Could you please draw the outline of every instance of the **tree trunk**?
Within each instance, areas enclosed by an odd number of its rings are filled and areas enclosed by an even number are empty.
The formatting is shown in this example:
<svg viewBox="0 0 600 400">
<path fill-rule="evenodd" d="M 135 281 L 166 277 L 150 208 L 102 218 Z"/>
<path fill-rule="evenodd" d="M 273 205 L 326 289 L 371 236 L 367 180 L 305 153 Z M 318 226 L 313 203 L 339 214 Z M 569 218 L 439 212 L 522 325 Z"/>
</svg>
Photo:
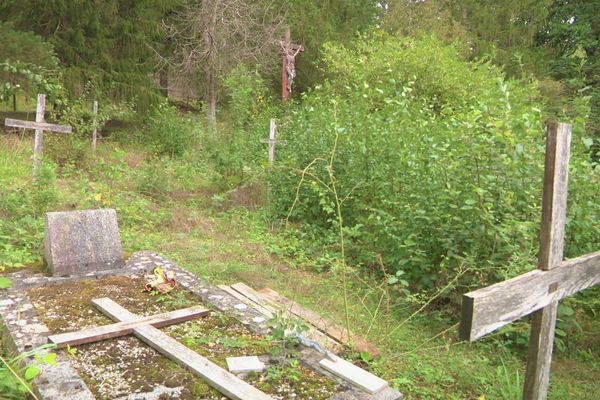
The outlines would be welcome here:
<svg viewBox="0 0 600 400">
<path fill-rule="evenodd" d="M 14 92 L 12 96 L 13 102 L 13 111 L 16 112 L 17 110 L 16 94 Z"/>
</svg>

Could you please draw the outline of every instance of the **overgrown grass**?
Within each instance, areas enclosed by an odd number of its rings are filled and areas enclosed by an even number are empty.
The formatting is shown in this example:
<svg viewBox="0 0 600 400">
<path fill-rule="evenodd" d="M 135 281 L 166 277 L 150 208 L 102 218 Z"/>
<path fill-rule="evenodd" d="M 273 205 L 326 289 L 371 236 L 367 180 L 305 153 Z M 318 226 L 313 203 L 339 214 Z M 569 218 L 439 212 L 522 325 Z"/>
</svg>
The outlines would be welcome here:
<svg viewBox="0 0 600 400">
<path fill-rule="evenodd" d="M 117 209 L 124 248 L 127 253 L 143 249 L 156 250 L 177 261 L 185 268 L 214 283 L 230 283 L 242 281 L 256 288 L 270 287 L 338 322 L 344 321 L 340 270 L 317 237 L 300 225 L 284 228 L 282 223 L 272 220 L 264 207 L 249 209 L 240 205 L 259 203 L 257 199 L 247 199 L 236 189 L 222 183 L 209 159 L 187 153 L 177 158 L 161 158 L 141 149 L 138 144 L 106 143 L 99 148 L 95 158 L 88 153 L 87 142 L 50 145 L 44 162 L 48 169 L 44 185 L 36 187 L 32 184 L 29 142 L 4 136 L 0 140 L 0 223 L 3 247 L 0 251 L 0 267 L 20 267 L 39 263 L 42 255 L 43 218 L 45 211 L 110 207 Z M 349 284 L 349 316 L 352 329 L 365 335 L 384 351 L 379 360 L 364 359 L 374 371 L 387 379 L 410 399 L 507 399 L 520 398 L 526 352 L 523 342 L 527 337 L 526 324 L 516 325 L 473 344 L 457 342 L 455 333 L 460 311 L 453 306 L 435 301 L 408 321 L 409 317 L 429 300 L 429 295 L 404 291 L 389 291 L 385 281 L 377 280 L 367 271 L 353 272 Z M 554 360 L 550 399 L 594 399 L 600 390 L 600 338 L 592 333 L 600 330 L 600 323 L 582 309 L 576 308 L 576 318 L 586 333 L 568 338 L 566 351 L 557 350 Z M 72 151 L 69 157 L 60 158 L 65 149 Z M 249 192 L 244 196 L 263 196 L 260 192 Z"/>
</svg>

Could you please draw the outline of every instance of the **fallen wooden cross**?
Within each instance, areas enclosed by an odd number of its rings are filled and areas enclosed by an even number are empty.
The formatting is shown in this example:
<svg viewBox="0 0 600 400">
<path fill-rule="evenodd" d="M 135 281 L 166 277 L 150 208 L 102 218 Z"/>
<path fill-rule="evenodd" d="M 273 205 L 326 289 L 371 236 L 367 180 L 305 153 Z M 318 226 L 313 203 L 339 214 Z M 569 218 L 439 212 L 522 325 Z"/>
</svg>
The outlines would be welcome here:
<svg viewBox="0 0 600 400">
<path fill-rule="evenodd" d="M 258 293 L 262 298 L 267 299 L 275 303 L 279 303 L 293 314 L 303 319 L 338 342 L 349 345 L 356 351 L 361 352 L 366 352 L 375 357 L 379 356 L 379 351 L 376 346 L 350 331 L 349 335 L 345 328 L 335 323 L 324 318 L 314 311 L 307 309 L 292 301 L 270 288 L 263 288 Z"/>
<path fill-rule="evenodd" d="M 44 122 L 45 106 L 45 94 L 38 94 L 36 113 L 36 122 L 19 120 L 5 118 L 5 126 L 27 129 L 35 129 L 34 149 L 34 153 L 33 157 L 34 161 L 33 170 L 33 174 L 34 178 L 37 178 L 42 156 L 43 132 L 47 131 L 63 133 L 72 133 L 72 127 L 70 126 L 52 124 Z"/>
<path fill-rule="evenodd" d="M 165 356 L 189 369 L 204 379 L 210 385 L 223 394 L 234 400 L 272 400 L 272 398 L 244 381 L 191 350 L 174 339 L 158 330 L 155 326 L 164 326 L 200 317 L 208 314 L 208 310 L 198 307 L 193 307 L 148 317 L 141 317 L 127 310 L 108 298 L 93 299 L 93 302 L 99 310 L 114 320 L 120 322 L 102 327 L 86 329 L 82 331 L 50 336 L 49 340 L 58 345 L 76 344 L 87 343 L 125 335 L 131 333 Z"/>
<path fill-rule="evenodd" d="M 220 288 L 244 303 L 253 307 L 263 314 L 266 318 L 270 319 L 274 318 L 277 314 L 282 312 L 282 305 L 273 302 L 265 298 L 252 288 L 240 282 L 229 286 L 220 285 Z M 344 347 L 336 340 L 330 337 L 306 321 L 308 324 L 308 330 L 302 334 L 308 339 L 317 343 L 326 349 L 335 353 L 341 353 Z"/>
<path fill-rule="evenodd" d="M 306 336 L 320 344 L 326 349 L 332 347 L 328 339 L 333 340 L 335 350 L 339 351 L 338 346 L 340 342 L 348 344 L 348 336 L 342 327 L 325 319 L 318 314 L 297 304 L 269 288 L 264 288 L 258 292 L 243 283 L 239 282 L 229 286 L 223 285 L 219 287 L 244 303 L 254 307 L 265 315 L 276 315 L 278 309 L 283 309 L 300 318 L 309 324 L 310 328 Z M 333 354 L 329 354 L 328 357 L 324 357 L 319 363 L 324 369 L 371 394 L 375 394 L 389 387 L 388 382 L 365 370 Z M 376 347 L 351 332 L 350 337 L 355 349 L 359 351 L 366 351 L 375 356 L 379 355 Z M 326 334 L 325 341 L 319 335 Z"/>
<path fill-rule="evenodd" d="M 566 124 L 549 126 L 547 136 L 540 241 L 540 247 L 538 259 L 538 270 L 532 271 L 507 281 L 465 294 L 463 298 L 461 322 L 459 333 L 461 339 L 472 341 L 518 318 L 533 313 L 523 397 L 526 400 L 544 400 L 547 396 L 556 319 L 559 300 L 600 283 L 600 252 L 593 253 L 563 262 L 563 255 L 566 215 L 568 171 L 571 134 L 571 126 Z"/>
</svg>

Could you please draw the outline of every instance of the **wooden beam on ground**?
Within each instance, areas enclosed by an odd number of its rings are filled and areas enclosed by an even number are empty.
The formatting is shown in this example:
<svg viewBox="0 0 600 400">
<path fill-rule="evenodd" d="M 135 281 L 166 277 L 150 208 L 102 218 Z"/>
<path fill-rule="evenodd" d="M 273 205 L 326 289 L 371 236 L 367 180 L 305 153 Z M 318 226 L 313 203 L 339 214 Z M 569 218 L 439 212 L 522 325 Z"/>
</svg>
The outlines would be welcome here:
<svg viewBox="0 0 600 400">
<path fill-rule="evenodd" d="M 546 271 L 538 269 L 497 284 L 468 293 L 463 296 L 462 317 L 459 333 L 462 340 L 473 341 L 515 320 L 569 296 L 600 283 L 600 251 L 594 253 L 562 262 L 559 267 Z"/>
<path fill-rule="evenodd" d="M 301 306 L 269 288 L 264 288 L 258 292 L 260 296 L 273 302 L 281 304 L 293 314 L 305 320 L 332 338 L 344 344 L 351 345 L 357 352 L 366 352 L 375 357 L 379 356 L 379 351 L 376 346 L 357 335 L 351 332 L 348 338 L 347 330 L 341 326 L 325 319 L 317 313 Z"/>
<path fill-rule="evenodd" d="M 43 122 L 39 122 L 18 120 L 7 118 L 5 120 L 5 125 L 9 127 L 13 127 L 17 128 L 28 129 L 43 130 L 56 132 L 61 133 L 72 133 L 72 126 L 61 125 Z"/>
<path fill-rule="evenodd" d="M 327 370 L 354 385 L 357 386 L 371 394 L 375 394 L 388 387 L 388 382 L 369 372 L 335 355 L 333 360 L 326 358 L 320 361 L 320 365 Z"/>
<path fill-rule="evenodd" d="M 278 311 L 268 305 L 263 302 L 256 302 L 251 298 L 243 294 L 229 286 L 225 285 L 219 285 L 218 287 L 245 304 L 252 307 L 256 309 L 268 319 L 273 318 Z"/>
<path fill-rule="evenodd" d="M 239 299 L 245 298 L 249 302 L 248 305 L 256 307 L 259 311 L 263 310 L 272 316 L 276 316 L 281 311 L 278 309 L 282 308 L 282 304 L 274 302 L 264 298 L 261 294 L 245 284 L 240 282 L 232 285 L 228 288 L 233 296 Z M 335 353 L 340 353 L 343 349 L 340 343 L 334 339 L 328 336 L 309 323 L 308 331 L 302 333 L 306 338 L 319 344 L 324 348 Z"/>
<path fill-rule="evenodd" d="M 273 400 L 271 397 L 193 351 L 159 330 L 149 325 L 134 328 L 133 333 L 137 337 L 162 354 L 181 365 L 185 366 L 204 379 L 210 385 L 223 394 L 234 400 Z M 99 310 L 114 320 L 125 322 L 134 321 L 140 317 L 107 298 L 92 300 Z"/>
<path fill-rule="evenodd" d="M 57 345 L 58 348 L 83 344 L 132 334 L 135 328 L 145 325 L 150 325 L 158 328 L 178 323 L 205 316 L 209 314 L 211 310 L 198 306 L 188 308 L 164 313 L 146 317 L 141 317 L 131 321 L 114 323 L 114 324 L 91 328 L 83 330 L 49 336 L 48 341 Z"/>
</svg>

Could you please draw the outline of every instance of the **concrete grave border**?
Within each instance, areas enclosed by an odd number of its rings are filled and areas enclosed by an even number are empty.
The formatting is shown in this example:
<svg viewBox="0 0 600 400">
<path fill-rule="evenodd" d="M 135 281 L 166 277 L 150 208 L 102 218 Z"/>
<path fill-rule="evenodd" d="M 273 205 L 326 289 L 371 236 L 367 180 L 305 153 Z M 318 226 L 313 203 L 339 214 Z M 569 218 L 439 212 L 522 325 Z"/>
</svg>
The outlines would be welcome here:
<svg viewBox="0 0 600 400">
<path fill-rule="evenodd" d="M 39 273 L 33 274 L 29 271 L 19 271 L 6 276 L 14 282 L 10 289 L 0 291 L 0 321 L 3 326 L 3 341 L 10 351 L 24 353 L 47 343 L 47 338 L 50 334 L 49 330 L 41 321 L 25 291 L 29 289 L 80 280 L 95 279 L 107 276 L 130 276 L 134 277 L 147 274 L 158 266 L 174 271 L 179 285 L 199 297 L 205 305 L 209 305 L 226 314 L 236 318 L 251 330 L 265 336 L 269 330 L 266 318 L 252 306 L 240 307 L 240 301 L 228 293 L 208 283 L 156 253 L 148 251 L 135 252 L 122 268 L 100 271 L 79 276 L 61 277 L 48 277 Z M 34 388 L 41 400 L 57 400 L 65 398 L 73 400 L 95 400 L 94 396 L 72 365 L 68 357 L 59 352 L 57 359 L 57 365 L 45 368 L 41 374 L 34 380 Z M 329 400 L 401 400 L 402 396 L 399 392 L 389 387 L 373 395 L 354 387 L 322 368 L 319 363 L 323 356 L 311 348 L 304 348 L 300 353 L 300 361 L 310 368 L 324 375 L 344 388 L 342 392 L 334 394 Z"/>
</svg>

